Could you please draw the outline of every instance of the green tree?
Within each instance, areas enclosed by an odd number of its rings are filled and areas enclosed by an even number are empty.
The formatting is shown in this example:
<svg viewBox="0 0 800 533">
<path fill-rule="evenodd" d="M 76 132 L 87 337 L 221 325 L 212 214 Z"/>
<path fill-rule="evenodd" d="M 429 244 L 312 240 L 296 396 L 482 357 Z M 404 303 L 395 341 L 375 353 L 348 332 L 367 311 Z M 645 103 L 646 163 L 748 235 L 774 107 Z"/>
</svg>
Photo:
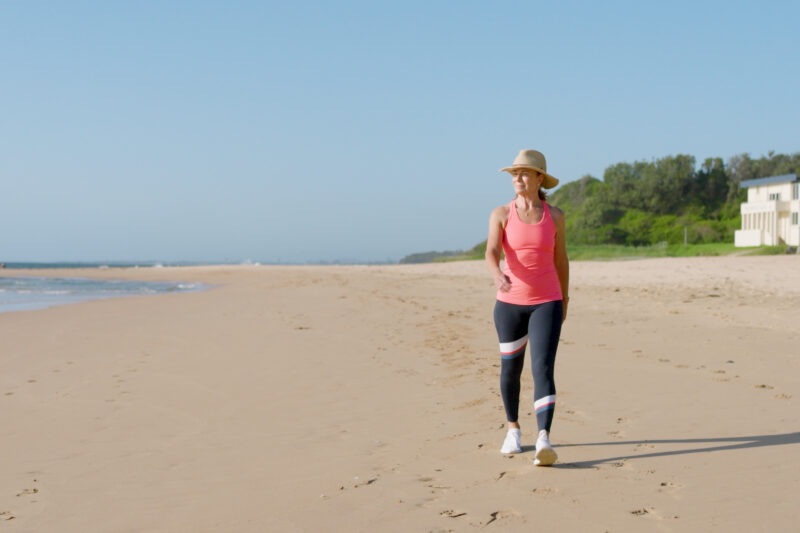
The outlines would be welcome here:
<svg viewBox="0 0 800 533">
<path fill-rule="evenodd" d="M 721 158 L 707 158 L 695 175 L 691 189 L 691 203 L 700 206 L 705 216 L 717 215 L 719 211 L 728 200 L 728 196 L 730 179 L 726 172 L 725 166 Z"/>
<path fill-rule="evenodd" d="M 686 204 L 694 173 L 695 160 L 693 156 L 679 154 L 675 156 L 668 156 L 649 164 L 642 164 L 642 173 L 641 196 L 643 200 L 640 206 L 634 206 L 654 214 L 665 214 L 676 213 Z"/>
</svg>

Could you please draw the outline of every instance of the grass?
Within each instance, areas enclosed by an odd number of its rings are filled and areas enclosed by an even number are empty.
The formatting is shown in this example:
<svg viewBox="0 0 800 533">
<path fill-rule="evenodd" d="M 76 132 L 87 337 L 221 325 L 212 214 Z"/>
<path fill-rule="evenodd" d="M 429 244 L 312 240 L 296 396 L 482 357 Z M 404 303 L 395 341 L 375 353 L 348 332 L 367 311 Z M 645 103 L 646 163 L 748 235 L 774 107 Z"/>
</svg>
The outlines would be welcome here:
<svg viewBox="0 0 800 533">
<path fill-rule="evenodd" d="M 568 245 L 568 255 L 571 260 L 618 260 L 657 257 L 686 257 L 735 255 L 778 255 L 787 253 L 787 246 L 736 247 L 731 243 L 705 243 L 684 245 L 680 244 L 667 245 L 663 244 L 636 247 L 632 246 L 610 245 Z"/>
<path fill-rule="evenodd" d="M 790 253 L 787 246 L 780 245 L 782 246 L 764 246 L 752 248 L 746 248 L 750 251 L 747 255 L 780 255 Z"/>
<path fill-rule="evenodd" d="M 671 245 L 630 246 L 618 245 L 568 245 L 567 253 L 571 260 L 618 260 L 642 258 L 669 257 L 712 256 L 726 255 L 740 251 L 733 244 L 725 243 L 712 243 L 710 244 Z"/>
<path fill-rule="evenodd" d="M 731 243 L 704 243 L 706 244 L 671 245 L 661 244 L 646 246 L 605 245 L 567 245 L 567 251 L 570 261 L 593 260 L 622 260 L 663 257 L 682 257 L 736 255 L 781 255 L 787 253 L 787 246 L 769 246 L 738 248 Z M 484 258 L 485 242 L 471 250 L 460 255 L 438 258 L 435 262 L 441 262 L 471 260 L 480 260 Z"/>
</svg>

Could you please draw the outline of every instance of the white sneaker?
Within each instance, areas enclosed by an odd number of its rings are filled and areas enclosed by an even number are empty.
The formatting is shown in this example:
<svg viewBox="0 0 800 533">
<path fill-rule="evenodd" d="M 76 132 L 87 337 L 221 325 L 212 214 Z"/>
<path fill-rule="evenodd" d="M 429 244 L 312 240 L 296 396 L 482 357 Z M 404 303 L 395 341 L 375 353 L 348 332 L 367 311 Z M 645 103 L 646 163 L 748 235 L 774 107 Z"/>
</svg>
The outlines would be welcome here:
<svg viewBox="0 0 800 533">
<path fill-rule="evenodd" d="M 534 463 L 537 466 L 549 466 L 556 462 L 557 458 L 557 454 L 550 444 L 547 430 L 541 430 L 537 439 L 535 448 L 536 448 Z"/>
<path fill-rule="evenodd" d="M 521 432 L 519 428 L 510 428 L 508 431 L 500 451 L 505 454 L 520 453 L 521 451 Z"/>
</svg>

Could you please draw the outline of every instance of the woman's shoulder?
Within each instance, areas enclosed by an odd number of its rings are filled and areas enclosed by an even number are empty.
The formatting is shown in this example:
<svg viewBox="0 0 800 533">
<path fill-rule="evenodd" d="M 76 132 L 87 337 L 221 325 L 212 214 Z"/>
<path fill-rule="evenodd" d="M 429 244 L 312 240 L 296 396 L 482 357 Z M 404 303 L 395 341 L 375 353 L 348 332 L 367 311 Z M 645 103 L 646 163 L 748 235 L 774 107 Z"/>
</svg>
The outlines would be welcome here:
<svg viewBox="0 0 800 533">
<path fill-rule="evenodd" d="M 507 216 L 509 212 L 510 207 L 509 204 L 505 204 L 499 206 L 494 209 L 492 213 L 495 214 L 504 214 Z"/>
<path fill-rule="evenodd" d="M 563 211 L 559 208 L 548 203 L 548 207 L 552 217 L 556 220 L 563 220 L 565 216 Z"/>
<path fill-rule="evenodd" d="M 497 207 L 492 211 L 490 218 L 503 224 L 504 226 L 509 216 L 509 204 L 505 204 Z"/>
</svg>

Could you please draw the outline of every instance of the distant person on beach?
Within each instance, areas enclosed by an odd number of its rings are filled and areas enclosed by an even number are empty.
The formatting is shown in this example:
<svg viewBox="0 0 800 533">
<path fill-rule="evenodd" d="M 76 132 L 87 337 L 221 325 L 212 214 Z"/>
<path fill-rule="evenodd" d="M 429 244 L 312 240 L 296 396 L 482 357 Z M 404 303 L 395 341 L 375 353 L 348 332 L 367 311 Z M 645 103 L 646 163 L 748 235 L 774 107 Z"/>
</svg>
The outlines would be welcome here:
<svg viewBox="0 0 800 533">
<path fill-rule="evenodd" d="M 530 340 L 532 372 L 534 381 L 534 407 L 539 431 L 535 447 L 534 465 L 547 466 L 557 461 L 557 455 L 548 440 L 555 408 L 556 392 L 554 380 L 554 364 L 562 324 L 567 315 L 569 268 L 565 245 L 565 223 L 563 211 L 547 205 L 545 190 L 558 185 L 558 180 L 547 173 L 545 156 L 536 150 L 521 150 L 511 166 L 500 170 L 511 174 L 515 197 L 510 203 L 498 207 L 491 212 L 485 260 L 497 287 L 497 300 L 494 310 L 494 320 L 500 344 L 501 360 L 500 388 L 507 419 L 508 430 L 501 453 L 521 453 L 521 430 L 518 422 L 520 383 L 526 346 Z M 500 268 L 501 252 L 505 254 L 505 268 Z"/>
</svg>

